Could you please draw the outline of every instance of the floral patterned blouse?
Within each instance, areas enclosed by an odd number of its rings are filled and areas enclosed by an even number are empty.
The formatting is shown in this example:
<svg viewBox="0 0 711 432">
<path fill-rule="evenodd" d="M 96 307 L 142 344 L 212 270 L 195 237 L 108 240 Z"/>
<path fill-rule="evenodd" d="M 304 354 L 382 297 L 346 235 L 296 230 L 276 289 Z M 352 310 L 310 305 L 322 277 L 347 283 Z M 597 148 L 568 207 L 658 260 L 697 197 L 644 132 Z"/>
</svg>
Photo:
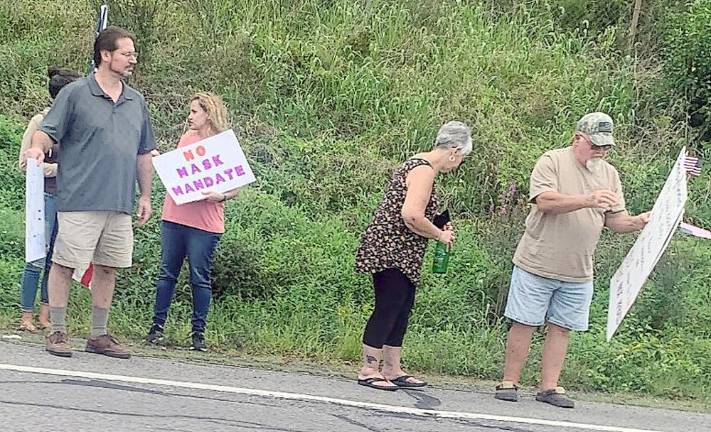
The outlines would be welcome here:
<svg viewBox="0 0 711 432">
<path fill-rule="evenodd" d="M 414 285 L 418 284 L 424 255 L 428 239 L 410 230 L 405 224 L 402 218 L 401 213 L 407 191 L 406 180 L 407 174 L 416 167 L 423 165 L 431 165 L 424 159 L 414 158 L 406 161 L 401 166 L 393 175 L 390 182 L 385 191 L 385 197 L 380 203 L 371 222 L 362 237 L 360 246 L 357 252 L 355 266 L 357 271 L 365 273 L 374 273 L 392 268 L 396 268 L 403 272 Z M 425 217 L 432 222 L 440 205 L 433 186 L 429 201 L 425 210 Z"/>
</svg>

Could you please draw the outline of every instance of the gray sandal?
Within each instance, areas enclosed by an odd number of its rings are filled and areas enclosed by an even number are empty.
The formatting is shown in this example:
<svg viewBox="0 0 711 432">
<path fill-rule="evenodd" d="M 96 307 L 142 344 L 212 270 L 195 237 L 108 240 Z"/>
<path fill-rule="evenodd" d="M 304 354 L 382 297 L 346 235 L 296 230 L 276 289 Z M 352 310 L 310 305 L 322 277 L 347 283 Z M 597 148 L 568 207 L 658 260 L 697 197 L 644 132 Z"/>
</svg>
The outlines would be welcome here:
<svg viewBox="0 0 711 432">
<path fill-rule="evenodd" d="M 566 408 L 574 408 L 575 404 L 573 400 L 565 396 L 566 392 L 564 388 L 559 386 L 553 389 L 538 392 L 536 396 L 536 400 L 542 402 L 547 403 L 553 405 L 557 407 Z"/>
<path fill-rule="evenodd" d="M 512 383 L 508 382 L 503 382 L 496 386 L 495 399 L 511 402 L 519 402 L 518 386 Z"/>
</svg>

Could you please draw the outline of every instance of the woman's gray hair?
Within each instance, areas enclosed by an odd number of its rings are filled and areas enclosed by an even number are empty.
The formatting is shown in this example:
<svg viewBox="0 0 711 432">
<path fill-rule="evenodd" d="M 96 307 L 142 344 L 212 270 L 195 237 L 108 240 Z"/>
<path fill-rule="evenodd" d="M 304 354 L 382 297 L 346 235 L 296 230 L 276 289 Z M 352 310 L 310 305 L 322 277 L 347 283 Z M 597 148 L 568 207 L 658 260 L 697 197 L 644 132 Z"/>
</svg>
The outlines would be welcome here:
<svg viewBox="0 0 711 432">
<path fill-rule="evenodd" d="M 463 155 L 468 155 L 472 150 L 471 129 L 464 123 L 457 121 L 451 121 L 444 124 L 439 130 L 435 142 L 435 148 L 452 149 L 457 149 Z"/>
</svg>

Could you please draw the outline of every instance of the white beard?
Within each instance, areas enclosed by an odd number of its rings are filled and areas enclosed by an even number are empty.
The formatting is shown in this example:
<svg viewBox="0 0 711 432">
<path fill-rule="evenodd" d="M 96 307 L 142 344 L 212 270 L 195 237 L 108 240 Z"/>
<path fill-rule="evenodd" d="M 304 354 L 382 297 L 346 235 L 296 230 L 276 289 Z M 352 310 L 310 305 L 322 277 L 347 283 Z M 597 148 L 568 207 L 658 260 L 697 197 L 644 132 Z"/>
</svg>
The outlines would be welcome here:
<svg viewBox="0 0 711 432">
<path fill-rule="evenodd" d="M 593 173 L 598 173 L 602 165 L 603 160 L 600 158 L 592 158 L 587 161 L 585 165 L 588 170 L 589 171 Z"/>
</svg>

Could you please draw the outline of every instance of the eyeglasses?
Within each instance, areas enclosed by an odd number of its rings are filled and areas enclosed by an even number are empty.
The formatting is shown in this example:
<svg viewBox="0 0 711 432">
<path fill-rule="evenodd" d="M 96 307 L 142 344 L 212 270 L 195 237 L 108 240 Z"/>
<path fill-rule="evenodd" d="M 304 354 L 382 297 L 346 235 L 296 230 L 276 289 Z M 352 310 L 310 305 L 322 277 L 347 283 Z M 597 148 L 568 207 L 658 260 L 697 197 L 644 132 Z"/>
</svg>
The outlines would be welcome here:
<svg viewBox="0 0 711 432">
<path fill-rule="evenodd" d="M 593 144 L 592 140 L 585 134 L 579 134 L 584 137 L 585 141 L 586 141 L 593 151 L 597 151 L 608 152 L 612 149 L 612 145 L 606 145 L 600 146 Z"/>
<path fill-rule="evenodd" d="M 600 146 L 592 144 L 591 145 L 591 149 L 594 151 L 600 151 L 607 152 L 611 150 L 612 146 L 610 145 L 606 145 Z"/>
<path fill-rule="evenodd" d="M 138 59 L 138 53 L 136 52 L 122 52 L 118 54 L 120 54 L 125 57 L 130 58 L 132 58 L 136 60 Z"/>
</svg>

